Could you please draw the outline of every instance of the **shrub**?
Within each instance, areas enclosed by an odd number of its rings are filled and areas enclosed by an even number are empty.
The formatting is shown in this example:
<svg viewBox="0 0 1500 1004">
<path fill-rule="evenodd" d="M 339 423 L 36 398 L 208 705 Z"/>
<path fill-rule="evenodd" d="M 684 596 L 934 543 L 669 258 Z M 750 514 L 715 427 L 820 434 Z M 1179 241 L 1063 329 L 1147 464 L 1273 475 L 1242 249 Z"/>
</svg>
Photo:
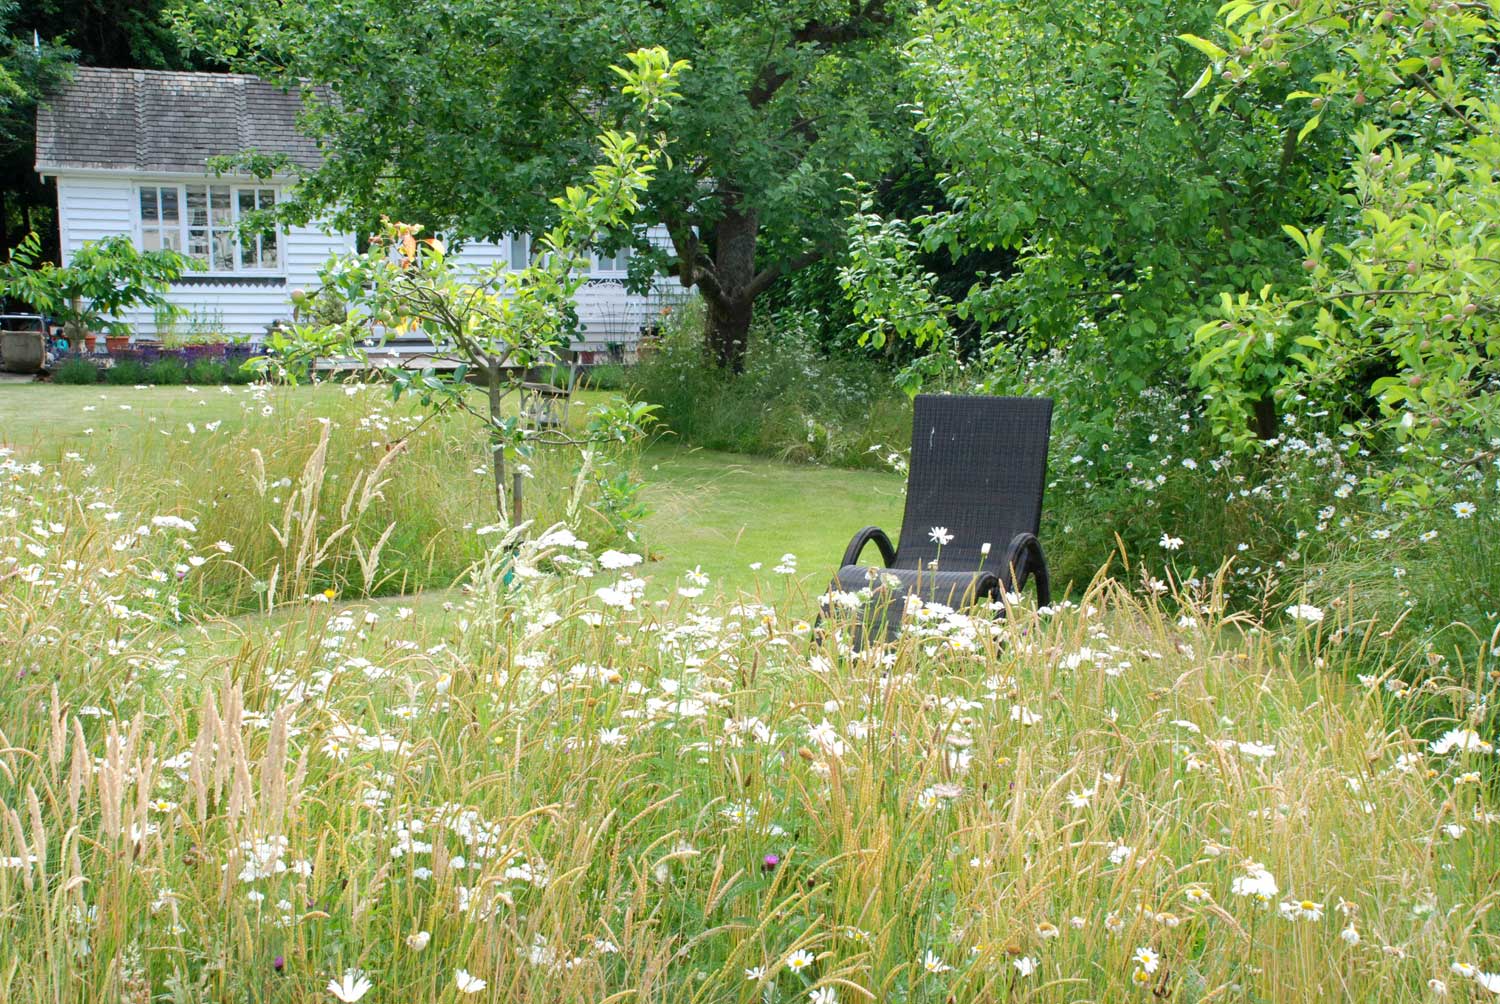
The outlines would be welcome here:
<svg viewBox="0 0 1500 1004">
<path fill-rule="evenodd" d="M 230 367 L 224 362 L 216 360 L 198 360 L 187 366 L 186 383 L 200 385 L 220 385 L 228 382 L 229 372 Z"/>
<path fill-rule="evenodd" d="M 105 382 L 112 385 L 132 386 L 147 383 L 147 368 L 138 361 L 130 359 L 116 361 L 104 371 Z"/>
<path fill-rule="evenodd" d="M 533 375 L 535 382 L 548 384 L 555 387 L 566 388 L 571 385 L 573 378 L 573 373 L 570 367 L 562 364 L 554 364 L 538 368 Z"/>
<path fill-rule="evenodd" d="M 228 361 L 225 365 L 225 382 L 234 385 L 250 384 L 261 378 L 261 374 L 247 361 L 241 362 Z"/>
<path fill-rule="evenodd" d="M 753 334 L 745 373 L 736 375 L 705 365 L 702 344 L 702 309 L 686 308 L 673 313 L 655 352 L 627 372 L 631 396 L 660 406 L 662 423 L 685 442 L 708 448 L 858 468 L 884 467 L 881 447 L 906 444 L 910 437 L 910 401 L 894 384 L 891 373 L 870 358 L 845 355 L 825 356 L 810 347 L 814 339 L 801 318 L 793 314 L 776 314 Z"/>
<path fill-rule="evenodd" d="M 180 385 L 188 382 L 188 370 L 183 362 L 174 358 L 162 358 L 151 363 L 145 367 L 145 378 L 148 383 L 163 385 Z"/>
<path fill-rule="evenodd" d="M 58 384 L 79 385 L 92 385 L 98 383 L 100 379 L 100 368 L 89 360 L 75 358 L 64 361 L 53 373 L 53 381 Z"/>
</svg>

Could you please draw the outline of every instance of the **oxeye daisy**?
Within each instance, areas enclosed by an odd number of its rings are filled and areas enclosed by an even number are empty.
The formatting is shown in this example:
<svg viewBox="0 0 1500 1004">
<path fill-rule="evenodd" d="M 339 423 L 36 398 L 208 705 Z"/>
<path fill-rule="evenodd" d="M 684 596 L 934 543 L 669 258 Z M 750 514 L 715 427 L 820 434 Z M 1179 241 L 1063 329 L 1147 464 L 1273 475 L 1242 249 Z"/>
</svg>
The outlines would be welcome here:
<svg viewBox="0 0 1500 1004">
<path fill-rule="evenodd" d="M 1137 947 L 1131 959 L 1143 970 L 1148 974 L 1155 973 L 1160 964 L 1160 955 L 1153 949 L 1146 946 Z"/>
<path fill-rule="evenodd" d="M 805 950 L 797 950 L 787 957 L 786 963 L 787 967 L 794 973 L 799 973 L 813 964 L 814 960 L 814 956 L 809 952 Z"/>
<path fill-rule="evenodd" d="M 929 534 L 930 539 L 941 546 L 946 546 L 954 539 L 947 527 L 939 526 L 935 526 L 930 529 Z"/>
<path fill-rule="evenodd" d="M 455 975 L 455 983 L 460 993 L 467 994 L 477 993 L 487 988 L 487 980 L 474 976 L 463 969 L 458 969 Z"/>
<path fill-rule="evenodd" d="M 935 953 L 930 949 L 924 954 L 923 963 L 923 967 L 925 971 L 931 974 L 939 974 L 949 971 L 952 967 L 948 965 Z"/>
<path fill-rule="evenodd" d="M 346 970 L 341 979 L 329 981 L 326 987 L 327 992 L 345 1004 L 353 1004 L 363 998 L 374 985 L 359 969 L 351 968 Z"/>
</svg>

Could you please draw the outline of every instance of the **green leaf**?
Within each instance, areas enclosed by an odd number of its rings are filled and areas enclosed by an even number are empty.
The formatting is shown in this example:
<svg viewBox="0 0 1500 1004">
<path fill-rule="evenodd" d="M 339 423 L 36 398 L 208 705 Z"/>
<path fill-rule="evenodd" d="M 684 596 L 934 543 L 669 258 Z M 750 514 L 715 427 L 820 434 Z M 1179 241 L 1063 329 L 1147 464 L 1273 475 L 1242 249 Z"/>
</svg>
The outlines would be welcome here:
<svg viewBox="0 0 1500 1004">
<path fill-rule="evenodd" d="M 1298 142 L 1302 140 L 1318 127 L 1321 119 L 1321 114 L 1313 116 L 1308 122 L 1303 125 L 1298 134 Z"/>
<path fill-rule="evenodd" d="M 1193 97 L 1198 93 L 1212 80 L 1213 74 L 1213 67 L 1210 65 L 1204 67 L 1202 72 L 1195 82 L 1183 96 L 1184 99 L 1189 99 Z"/>
<path fill-rule="evenodd" d="M 1185 33 L 1177 35 L 1178 39 L 1187 43 L 1210 58 L 1216 60 L 1225 59 L 1228 55 L 1227 51 L 1211 41 L 1192 34 Z"/>
</svg>

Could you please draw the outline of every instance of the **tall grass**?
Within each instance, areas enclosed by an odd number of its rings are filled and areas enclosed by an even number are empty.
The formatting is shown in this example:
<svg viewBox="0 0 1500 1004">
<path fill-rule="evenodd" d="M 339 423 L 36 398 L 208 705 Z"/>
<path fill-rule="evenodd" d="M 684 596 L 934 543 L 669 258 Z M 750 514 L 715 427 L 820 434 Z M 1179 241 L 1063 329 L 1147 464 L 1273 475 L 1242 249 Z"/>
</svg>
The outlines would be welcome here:
<svg viewBox="0 0 1500 1004">
<path fill-rule="evenodd" d="M 424 413 L 391 403 L 385 388 L 358 386 L 290 389 L 261 386 L 240 390 L 183 394 L 225 393 L 239 403 L 231 417 L 212 419 L 121 423 L 94 435 L 89 463 L 103 481 L 117 486 L 113 504 L 125 526 L 152 515 L 167 514 L 187 520 L 211 547 L 212 560 L 186 570 L 197 604 L 219 613 L 263 609 L 317 592 L 343 597 L 391 595 L 452 586 L 487 549 L 482 531 L 496 521 L 482 429 L 462 417 L 424 421 Z M 631 468 L 631 451 L 603 451 L 590 458 L 583 485 L 576 484 L 582 463 L 577 450 L 543 449 L 529 460 L 528 515 L 550 523 L 574 507 L 578 529 L 602 545 L 617 540 L 624 526 L 600 499 L 599 483 Z"/>
<path fill-rule="evenodd" d="M 562 532 L 491 542 L 447 617 L 305 599 L 274 617 L 220 626 L 228 640 L 206 648 L 173 620 L 192 607 L 192 576 L 216 563 L 219 526 L 190 528 L 166 513 L 122 544 L 120 485 L 83 459 L 47 464 L 0 460 L 0 501 L 13 520 L 0 545 L 0 637 L 6 642 L 0 709 L 0 999 L 17 1004 L 69 1001 L 332 1001 L 331 979 L 372 1001 L 730 1001 L 1429 1000 L 1436 980 L 1457 1000 L 1483 998 L 1482 975 L 1500 968 L 1493 876 L 1500 840 L 1492 725 L 1471 733 L 1496 698 L 1493 637 L 1476 638 L 1463 660 L 1408 689 L 1352 675 L 1385 642 L 1352 604 L 1230 614 L 1221 576 L 1166 597 L 1101 576 L 1070 606 L 970 618 L 937 608 L 912 609 L 895 648 L 859 656 L 841 646 L 838 622 L 811 631 L 817 599 L 769 587 L 761 601 L 706 601 L 631 577 L 629 556 L 582 548 Z M 184 495 L 181 510 L 208 522 L 211 505 Z M 1430 717 L 1410 728 L 1404 707 L 1419 696 Z M 396 475 L 364 464 L 359 491 Z"/>
</svg>

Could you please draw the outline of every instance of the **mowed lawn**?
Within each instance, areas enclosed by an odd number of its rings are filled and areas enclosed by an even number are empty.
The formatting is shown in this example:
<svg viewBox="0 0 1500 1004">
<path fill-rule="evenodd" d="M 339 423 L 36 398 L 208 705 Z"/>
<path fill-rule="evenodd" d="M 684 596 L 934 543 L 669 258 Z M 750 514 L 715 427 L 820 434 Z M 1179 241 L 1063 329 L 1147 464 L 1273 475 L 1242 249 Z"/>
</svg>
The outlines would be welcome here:
<svg viewBox="0 0 1500 1004">
<path fill-rule="evenodd" d="M 767 459 L 679 447 L 669 434 L 659 436 L 643 457 L 639 468 L 650 512 L 640 530 L 640 541 L 650 560 L 641 574 L 670 581 L 697 567 L 711 577 L 712 588 L 785 597 L 788 587 L 816 595 L 822 589 L 854 531 L 868 523 L 879 523 L 894 535 L 900 521 L 904 492 L 903 480 L 892 474 L 791 465 Z M 0 443 L 24 453 L 50 458 L 70 449 L 86 454 L 91 438 L 128 424 L 165 434 L 188 422 L 240 421 L 246 388 L 126 387 L 85 387 L 39 384 L 4 384 L 0 386 Z M 342 394 L 338 387 L 323 385 L 276 392 L 304 399 L 311 408 L 321 395 Z M 783 576 L 772 571 L 786 554 L 796 555 L 796 576 Z M 584 394 L 573 410 L 580 416 L 601 394 Z"/>
</svg>

